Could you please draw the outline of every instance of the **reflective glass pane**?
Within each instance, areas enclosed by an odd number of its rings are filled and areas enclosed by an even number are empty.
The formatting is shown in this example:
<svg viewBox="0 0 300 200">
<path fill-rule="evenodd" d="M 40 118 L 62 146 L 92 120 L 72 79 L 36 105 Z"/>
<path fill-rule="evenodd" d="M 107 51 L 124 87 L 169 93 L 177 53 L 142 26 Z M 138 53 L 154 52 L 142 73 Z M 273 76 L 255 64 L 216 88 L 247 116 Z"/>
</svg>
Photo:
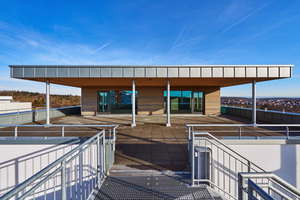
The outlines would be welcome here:
<svg viewBox="0 0 300 200">
<path fill-rule="evenodd" d="M 194 112 L 202 112 L 203 110 L 203 93 L 201 92 L 193 92 L 194 109 Z"/>
<path fill-rule="evenodd" d="M 110 101 L 111 113 L 118 114 L 123 114 L 121 113 L 127 114 L 131 114 L 132 112 L 132 91 L 110 91 Z M 135 96 L 136 102 L 136 108 L 137 106 L 137 90 Z"/>
<path fill-rule="evenodd" d="M 170 91 L 170 103 L 171 113 L 191 113 L 191 91 Z M 165 100 L 165 104 L 164 109 L 165 107 L 165 112 L 166 114 L 167 91 L 165 91 L 164 94 Z"/>
<path fill-rule="evenodd" d="M 108 92 L 99 92 L 99 112 L 109 112 L 108 107 Z"/>
</svg>

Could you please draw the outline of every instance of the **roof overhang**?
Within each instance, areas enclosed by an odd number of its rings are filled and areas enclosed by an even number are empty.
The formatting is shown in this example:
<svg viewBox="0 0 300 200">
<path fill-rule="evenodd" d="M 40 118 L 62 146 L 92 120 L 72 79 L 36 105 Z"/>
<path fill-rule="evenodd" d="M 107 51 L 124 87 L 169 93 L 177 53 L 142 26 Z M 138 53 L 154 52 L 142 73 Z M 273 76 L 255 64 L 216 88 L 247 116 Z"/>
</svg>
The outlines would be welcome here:
<svg viewBox="0 0 300 200">
<path fill-rule="evenodd" d="M 169 79 L 172 86 L 218 86 L 223 87 L 236 85 L 250 83 L 255 79 L 257 82 L 277 79 L 288 78 L 292 77 L 292 69 L 293 65 L 185 65 L 187 66 L 180 65 L 140 66 L 134 66 L 126 65 L 122 66 L 100 65 L 83 66 L 83 65 L 24 65 L 10 65 L 12 78 L 24 79 L 42 82 L 46 82 L 46 80 L 50 80 L 51 83 L 77 87 L 96 86 L 131 86 L 132 82 L 131 80 L 135 78 L 137 86 L 165 86 L 168 79 Z"/>
</svg>

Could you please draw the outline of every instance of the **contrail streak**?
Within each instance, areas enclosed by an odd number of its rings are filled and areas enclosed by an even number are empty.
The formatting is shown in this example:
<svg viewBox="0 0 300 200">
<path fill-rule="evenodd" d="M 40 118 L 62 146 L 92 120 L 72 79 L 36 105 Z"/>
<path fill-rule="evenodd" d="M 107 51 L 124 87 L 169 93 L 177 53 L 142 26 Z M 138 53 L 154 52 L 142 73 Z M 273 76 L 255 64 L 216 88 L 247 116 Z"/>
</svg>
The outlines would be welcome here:
<svg viewBox="0 0 300 200">
<path fill-rule="evenodd" d="M 105 44 L 94 51 L 89 55 L 91 55 L 99 51 L 110 44 L 110 42 L 109 42 Z"/>
<path fill-rule="evenodd" d="M 170 54 L 171 51 L 177 43 L 180 38 L 185 30 L 187 26 L 188 25 L 190 20 L 189 19 L 183 28 L 175 41 L 169 51 Z"/>
<path fill-rule="evenodd" d="M 254 14 L 258 11 L 262 9 L 271 3 L 273 0 L 269 2 L 258 8 L 246 16 L 236 22 L 224 30 L 223 29 L 222 34 L 226 32 L 243 21 L 248 18 Z"/>
</svg>

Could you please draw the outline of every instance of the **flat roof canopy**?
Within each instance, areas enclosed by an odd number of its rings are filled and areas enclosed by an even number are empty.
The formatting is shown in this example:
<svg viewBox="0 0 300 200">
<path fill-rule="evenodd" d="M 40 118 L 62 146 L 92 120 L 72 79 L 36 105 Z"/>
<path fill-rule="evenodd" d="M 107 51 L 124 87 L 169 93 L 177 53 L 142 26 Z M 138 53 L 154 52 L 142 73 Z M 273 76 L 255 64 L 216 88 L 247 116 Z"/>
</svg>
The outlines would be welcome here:
<svg viewBox="0 0 300 200">
<path fill-rule="evenodd" d="M 77 87 L 94 86 L 131 86 L 133 78 L 136 80 L 136 86 L 165 86 L 169 78 L 171 86 L 218 86 L 223 87 L 236 85 L 250 83 L 255 79 L 257 82 L 277 79 L 288 78 L 292 77 L 292 69 L 293 65 L 171 65 L 139 66 L 123 65 L 119 66 L 105 65 L 30 65 L 10 65 L 12 78 L 16 78 L 44 82 L 49 79 L 51 83 Z"/>
</svg>

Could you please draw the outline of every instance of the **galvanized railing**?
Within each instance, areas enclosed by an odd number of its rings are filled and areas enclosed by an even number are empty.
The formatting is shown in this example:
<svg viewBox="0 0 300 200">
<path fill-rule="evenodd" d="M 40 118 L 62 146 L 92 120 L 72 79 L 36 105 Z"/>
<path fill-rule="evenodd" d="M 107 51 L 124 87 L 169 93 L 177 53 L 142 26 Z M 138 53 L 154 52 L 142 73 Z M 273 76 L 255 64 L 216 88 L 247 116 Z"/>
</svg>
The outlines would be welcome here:
<svg viewBox="0 0 300 200">
<path fill-rule="evenodd" d="M 101 131 L 55 161 L 17 186 L 13 189 L 0 197 L 1 200 L 16 199 L 23 199 L 27 198 L 34 199 L 64 199 L 62 200 L 71 199 L 87 199 L 93 194 L 94 190 L 100 187 L 106 174 L 105 157 L 105 130 Z"/>
<path fill-rule="evenodd" d="M 43 127 L 50 128 L 61 128 L 58 130 L 56 130 L 42 131 L 44 133 L 61 133 L 61 137 L 63 138 L 65 137 L 65 133 L 68 132 L 74 133 L 77 132 L 84 132 L 81 130 L 76 130 L 78 131 L 72 130 L 66 130 L 66 128 L 75 128 L 73 127 L 80 128 L 108 128 L 109 137 L 113 137 L 115 140 L 116 132 L 116 127 L 117 129 L 118 125 L 94 125 L 96 124 L 88 125 L 63 125 L 57 124 L 55 125 L 0 125 L 0 129 L 2 126 L 2 128 L 13 127 L 14 129 L 13 131 L 9 130 L 1 130 L 0 132 L 3 133 L 12 133 L 11 137 L 12 135 L 15 139 L 16 138 L 20 135 L 18 133 L 22 132 L 25 133 L 41 133 L 41 130 L 39 128 Z M 19 130 L 19 128 L 37 128 L 40 130 Z M 89 132 L 92 132 L 92 130 L 89 130 Z M 93 131 L 96 132 L 98 131 Z M 47 138 L 46 136 L 45 139 Z"/>
<path fill-rule="evenodd" d="M 212 135 L 207 132 L 192 132 L 191 135 L 190 148 L 191 176 L 192 181 L 192 185 L 196 185 L 203 182 L 207 183 L 212 187 L 216 189 L 219 193 L 225 196 L 230 199 L 237 199 L 238 193 L 238 172 L 248 172 L 252 171 L 257 172 L 264 172 L 264 170 L 237 152 L 232 149 Z M 211 154 L 207 160 L 208 164 L 205 170 L 209 172 L 207 176 L 203 177 L 199 177 L 195 176 L 196 172 L 195 161 L 194 156 L 196 156 L 195 149 L 196 146 L 199 146 L 203 148 L 203 152 Z"/>
<path fill-rule="evenodd" d="M 211 187 L 215 188 L 218 192 L 230 199 L 238 199 L 238 173 L 248 172 L 261 173 L 261 172 L 266 173 L 266 171 L 243 156 L 236 151 L 232 149 L 225 144 L 217 138 L 205 131 L 201 131 L 203 127 L 212 127 L 212 131 L 214 127 L 238 127 L 241 136 L 241 127 L 269 127 L 273 126 L 280 127 L 289 127 L 291 126 L 296 127 L 300 127 L 300 125 L 290 124 L 279 125 L 277 124 L 264 124 L 260 125 L 246 124 L 199 124 L 195 125 L 191 124 L 184 125 L 188 128 L 188 146 L 190 154 L 191 172 L 192 185 L 203 182 L 208 183 Z M 207 165 L 208 167 L 204 169 L 205 171 L 205 177 L 195 177 L 196 172 L 195 165 L 195 157 L 200 155 L 196 155 L 195 150 L 196 146 L 202 147 L 203 154 L 209 153 L 209 159 L 206 159 Z"/>
<path fill-rule="evenodd" d="M 185 125 L 188 129 L 188 137 L 189 147 L 190 145 L 191 137 L 191 133 L 196 131 L 206 131 L 212 133 L 237 133 L 237 138 L 242 139 L 244 138 L 242 137 L 247 137 L 246 134 L 249 133 L 256 133 L 260 134 L 277 133 L 282 134 L 286 139 L 290 139 L 291 132 L 296 134 L 300 133 L 300 124 L 187 124 Z M 235 129 L 229 130 L 216 130 L 217 127 L 230 128 L 237 128 L 234 130 Z M 276 130 L 258 129 L 256 129 L 260 127 L 269 128 L 279 128 Z M 243 128 L 248 128 L 251 127 L 254 129 L 243 130 Z M 260 136 L 256 136 L 252 138 L 260 139 Z M 292 127 L 298 128 L 294 130 L 291 130 L 291 126 Z"/>
<path fill-rule="evenodd" d="M 250 172 L 248 173 L 239 173 L 238 178 L 239 185 L 238 186 L 239 191 L 238 192 L 238 199 L 240 200 L 249 199 L 247 200 L 258 199 L 284 199 L 291 200 L 300 199 L 300 191 L 279 177 L 272 173 L 264 173 L 266 172 L 258 173 Z"/>
</svg>

